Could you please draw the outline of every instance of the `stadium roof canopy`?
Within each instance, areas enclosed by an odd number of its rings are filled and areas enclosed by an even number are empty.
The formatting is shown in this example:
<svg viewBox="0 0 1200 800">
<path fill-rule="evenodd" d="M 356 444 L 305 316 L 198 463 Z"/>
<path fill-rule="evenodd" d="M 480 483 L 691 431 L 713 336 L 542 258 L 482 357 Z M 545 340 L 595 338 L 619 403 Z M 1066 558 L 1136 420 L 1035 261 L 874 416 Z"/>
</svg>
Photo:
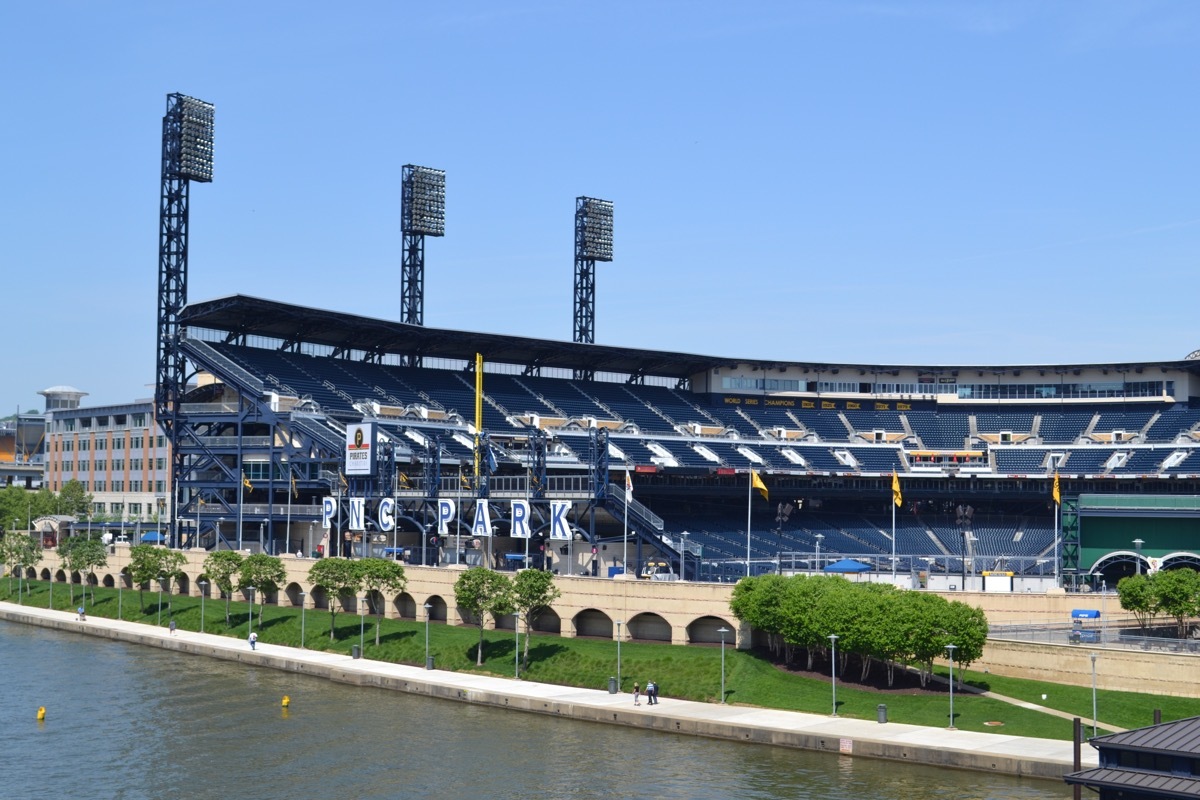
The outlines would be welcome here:
<svg viewBox="0 0 1200 800">
<path fill-rule="evenodd" d="M 426 358 L 470 360 L 479 352 L 488 361 L 544 368 L 581 369 L 633 375 L 649 375 L 682 379 L 713 369 L 743 365 L 765 369 L 799 367 L 817 371 L 856 370 L 865 375 L 908 369 L 942 374 L 962 370 L 977 370 L 999 374 L 1027 370 L 1063 374 L 1089 368 L 1134 374 L 1154 367 L 1200 373 L 1200 360 L 1074 364 L 1008 365 L 916 365 L 840 364 L 826 362 L 786 361 L 721 357 L 432 328 L 295 305 L 241 295 L 232 296 L 189 304 L 180 315 L 181 325 L 228 332 L 231 339 L 256 336 L 273 338 L 289 344 L 301 342 L 332 347 L 338 351 L 356 350 L 376 354 L 416 354 Z"/>
</svg>

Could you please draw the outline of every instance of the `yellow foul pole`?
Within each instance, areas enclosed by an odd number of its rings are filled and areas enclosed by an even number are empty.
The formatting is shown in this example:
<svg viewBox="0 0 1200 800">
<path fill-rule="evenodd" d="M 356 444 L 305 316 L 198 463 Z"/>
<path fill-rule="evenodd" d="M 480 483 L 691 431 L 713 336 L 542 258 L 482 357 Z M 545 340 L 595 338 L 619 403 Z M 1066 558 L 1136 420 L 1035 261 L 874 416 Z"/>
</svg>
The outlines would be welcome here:
<svg viewBox="0 0 1200 800">
<path fill-rule="evenodd" d="M 477 352 L 475 361 L 476 381 L 475 404 L 475 429 L 474 468 L 475 486 L 479 487 L 480 471 L 480 433 L 482 429 L 483 395 L 483 371 L 484 363 L 482 355 Z"/>
</svg>

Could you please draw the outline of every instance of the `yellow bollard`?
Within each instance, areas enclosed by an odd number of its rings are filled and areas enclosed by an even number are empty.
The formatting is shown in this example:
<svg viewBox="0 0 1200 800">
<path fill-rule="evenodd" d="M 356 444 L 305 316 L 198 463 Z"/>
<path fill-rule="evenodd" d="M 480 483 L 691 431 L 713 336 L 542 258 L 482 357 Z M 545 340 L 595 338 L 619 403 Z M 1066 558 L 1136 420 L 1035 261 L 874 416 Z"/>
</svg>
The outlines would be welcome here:
<svg viewBox="0 0 1200 800">
<path fill-rule="evenodd" d="M 283 708 L 288 708 L 290 704 L 290 696 L 284 695 L 282 699 L 282 704 L 281 702 Z"/>
<path fill-rule="evenodd" d="M 37 721 L 44 721 L 46 713 L 45 706 L 38 708 L 37 715 Z"/>
</svg>

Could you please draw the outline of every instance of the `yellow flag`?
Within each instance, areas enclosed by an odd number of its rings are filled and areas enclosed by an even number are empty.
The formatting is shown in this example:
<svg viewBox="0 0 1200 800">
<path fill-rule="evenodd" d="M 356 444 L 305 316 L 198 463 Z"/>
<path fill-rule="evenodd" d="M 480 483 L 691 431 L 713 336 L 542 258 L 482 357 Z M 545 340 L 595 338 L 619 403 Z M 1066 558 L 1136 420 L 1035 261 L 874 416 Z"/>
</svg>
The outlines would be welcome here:
<svg viewBox="0 0 1200 800">
<path fill-rule="evenodd" d="M 892 491 L 894 504 L 898 507 L 902 507 L 903 502 L 900 484 L 897 473 L 893 469 Z"/>
<path fill-rule="evenodd" d="M 1056 469 L 1053 482 L 1052 493 L 1052 498 L 1056 505 L 1061 505 L 1061 496 L 1059 475 Z"/>
<path fill-rule="evenodd" d="M 298 494 L 294 472 L 290 476 L 291 482 L 291 486 L 293 497 L 298 498 Z"/>
<path fill-rule="evenodd" d="M 757 489 L 762 495 L 765 500 L 769 500 L 768 494 L 768 490 L 757 471 L 751 470 L 751 482 L 752 488 Z"/>
<path fill-rule="evenodd" d="M 343 489 L 348 489 L 348 484 L 346 479 L 339 469 L 338 475 L 341 485 Z"/>
<path fill-rule="evenodd" d="M 251 482 L 243 471 L 242 476 L 242 482 L 244 487 L 249 491 L 253 491 L 253 486 Z"/>
</svg>

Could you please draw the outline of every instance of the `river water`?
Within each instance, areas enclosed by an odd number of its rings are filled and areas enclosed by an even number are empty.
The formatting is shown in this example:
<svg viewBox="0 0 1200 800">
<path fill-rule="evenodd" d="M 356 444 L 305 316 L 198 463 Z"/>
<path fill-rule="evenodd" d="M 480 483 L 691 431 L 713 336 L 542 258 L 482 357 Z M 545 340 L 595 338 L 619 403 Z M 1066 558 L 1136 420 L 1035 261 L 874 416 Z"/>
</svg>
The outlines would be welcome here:
<svg viewBox="0 0 1200 800">
<path fill-rule="evenodd" d="M 375 689 L 339 685 L 325 680 L 0 621 L 0 792 L 1 796 L 103 797 L 130 800 L 170 798 L 448 798 L 597 799 L 636 798 L 715 800 L 726 798 L 809 798 L 825 800 L 920 798 L 934 800 L 1037 800 L 1070 797 L 1066 785 L 649 732 L 473 706 Z M 38 706 L 47 708 L 45 722 L 36 721 Z M 282 696 L 290 696 L 290 710 L 281 709 Z"/>
</svg>

